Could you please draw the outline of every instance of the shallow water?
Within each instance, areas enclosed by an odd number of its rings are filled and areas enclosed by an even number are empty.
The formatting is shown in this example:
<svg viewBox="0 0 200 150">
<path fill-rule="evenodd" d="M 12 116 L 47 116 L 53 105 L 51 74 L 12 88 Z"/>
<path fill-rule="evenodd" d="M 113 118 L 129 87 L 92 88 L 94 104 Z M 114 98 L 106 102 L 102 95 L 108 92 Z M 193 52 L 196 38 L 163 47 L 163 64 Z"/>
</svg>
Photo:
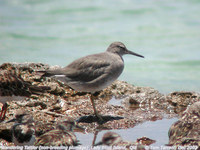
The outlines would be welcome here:
<svg viewBox="0 0 200 150">
<path fill-rule="evenodd" d="M 139 138 L 145 136 L 154 140 L 156 140 L 156 143 L 155 143 L 150 146 L 163 146 L 168 143 L 169 138 L 168 137 L 168 131 L 172 124 L 178 120 L 175 118 L 171 119 L 167 119 L 159 120 L 154 122 L 150 121 L 144 122 L 146 123 L 140 124 L 138 125 L 133 128 L 120 130 L 109 130 L 117 133 L 120 134 L 123 139 L 129 141 L 136 141 L 138 137 Z M 78 133 L 76 133 L 78 139 L 83 146 L 91 146 L 93 140 L 94 134 L 90 133 L 86 134 Z M 105 133 L 109 131 L 102 131 L 100 132 L 99 132 L 96 139 L 96 143 L 100 141 L 101 140 L 104 133 Z"/>
<path fill-rule="evenodd" d="M 119 1 L 111 0 L 101 1 L 83 0 L 85 1 L 76 0 L 72 1 L 68 0 L 53 1 L 47 0 L 0 0 L 0 64 L 6 62 L 41 62 L 56 65 L 64 66 L 77 58 L 90 54 L 105 51 L 109 44 L 114 41 L 122 41 L 130 49 L 145 56 L 145 59 L 138 58 L 131 56 L 125 56 L 125 69 L 120 79 L 136 85 L 153 87 L 164 93 L 168 93 L 175 90 L 199 91 L 200 87 L 200 41 L 200 21 L 199 17 L 200 11 L 200 1 L 196 0 L 170 0 L 166 1 L 160 0 L 117 0 Z"/>
<path fill-rule="evenodd" d="M 117 130 L 109 130 L 117 133 L 121 135 L 121 137 L 125 140 L 134 142 L 135 141 L 139 138 L 145 136 L 151 139 L 156 140 L 156 142 L 150 146 L 153 146 L 156 150 L 156 148 L 159 149 L 166 144 L 168 144 L 169 136 L 168 138 L 168 133 L 169 129 L 173 123 L 174 123 L 179 119 L 175 118 L 173 118 L 169 119 L 165 118 L 161 120 L 151 121 L 147 121 L 141 124 L 136 125 L 134 128 L 125 129 Z M 86 134 L 78 133 L 76 133 L 78 138 L 83 146 L 91 146 L 93 140 L 94 134 L 90 133 Z M 113 98 L 108 102 L 109 104 L 110 105 L 121 106 L 122 100 L 123 99 L 117 99 Z M 104 133 L 109 132 L 104 130 L 104 131 L 99 132 L 97 136 L 96 142 L 99 142 L 101 139 Z"/>
</svg>

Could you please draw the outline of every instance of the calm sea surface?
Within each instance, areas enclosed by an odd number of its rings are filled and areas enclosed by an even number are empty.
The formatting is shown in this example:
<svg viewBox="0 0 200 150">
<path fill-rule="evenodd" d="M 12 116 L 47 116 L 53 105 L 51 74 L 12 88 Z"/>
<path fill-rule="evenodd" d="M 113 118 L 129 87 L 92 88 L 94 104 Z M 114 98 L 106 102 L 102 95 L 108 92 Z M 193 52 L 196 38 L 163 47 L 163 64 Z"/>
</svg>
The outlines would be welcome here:
<svg viewBox="0 0 200 150">
<path fill-rule="evenodd" d="M 53 65 L 65 66 L 73 60 L 86 55 L 105 51 L 111 42 L 116 41 L 122 41 L 129 49 L 145 56 L 145 59 L 132 56 L 125 56 L 125 70 L 119 79 L 124 80 L 134 85 L 154 87 L 163 93 L 168 93 L 176 90 L 199 91 L 200 87 L 200 0 L 169 0 L 165 1 L 161 0 L 89 0 L 61 0 L 57 1 L 45 0 L 0 0 L 0 64 L 7 62 L 41 62 Z"/>
<path fill-rule="evenodd" d="M 148 86 L 153 87 L 163 93 L 183 90 L 199 92 L 200 88 L 200 0 L 61 0 L 57 1 L 47 0 L 0 0 L 0 64 L 7 62 L 40 62 L 55 65 L 65 66 L 75 59 L 89 54 L 98 53 L 106 50 L 110 43 L 114 41 L 121 41 L 131 50 L 145 56 L 145 59 L 132 56 L 124 56 L 125 68 L 123 73 L 119 79 L 138 86 Z M 168 129 L 175 120 L 166 120 L 154 122 L 149 122 L 135 127 L 128 132 L 123 130 L 119 131 L 122 136 L 133 141 L 140 136 L 146 135 L 157 140 L 158 145 L 166 144 L 168 141 L 167 133 Z M 88 144 L 92 142 L 88 139 L 83 143 Z M 160 137 L 156 139 L 158 130 Z M 97 140 L 101 138 L 103 133 L 101 133 Z M 144 129 L 152 129 L 150 132 Z M 84 141 L 84 136 L 80 141 Z M 156 132 L 152 131 L 155 127 Z M 92 137 L 89 133 L 87 136 Z M 131 132 L 131 135 L 126 134 Z"/>
</svg>

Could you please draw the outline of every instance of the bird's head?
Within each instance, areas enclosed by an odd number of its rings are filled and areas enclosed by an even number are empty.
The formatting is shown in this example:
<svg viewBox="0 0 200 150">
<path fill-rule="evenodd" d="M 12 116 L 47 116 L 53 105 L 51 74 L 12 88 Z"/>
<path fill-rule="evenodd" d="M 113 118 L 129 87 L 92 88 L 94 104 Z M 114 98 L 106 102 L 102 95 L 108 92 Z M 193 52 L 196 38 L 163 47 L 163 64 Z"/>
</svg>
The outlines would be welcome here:
<svg viewBox="0 0 200 150">
<path fill-rule="evenodd" d="M 116 53 L 121 56 L 126 55 L 124 54 L 129 54 L 144 58 L 145 57 L 141 55 L 131 51 L 127 49 L 125 45 L 121 42 L 115 42 L 111 43 L 109 47 L 108 46 L 107 51 L 112 53 Z"/>
</svg>

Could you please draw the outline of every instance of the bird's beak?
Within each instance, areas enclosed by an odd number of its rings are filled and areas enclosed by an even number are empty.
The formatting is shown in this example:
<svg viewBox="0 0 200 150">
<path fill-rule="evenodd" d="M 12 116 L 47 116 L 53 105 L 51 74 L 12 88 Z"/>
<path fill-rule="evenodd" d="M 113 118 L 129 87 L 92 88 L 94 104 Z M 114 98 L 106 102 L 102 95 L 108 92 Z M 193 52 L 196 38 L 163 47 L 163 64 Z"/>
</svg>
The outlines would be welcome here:
<svg viewBox="0 0 200 150">
<path fill-rule="evenodd" d="M 135 55 L 136 56 L 144 58 L 145 57 L 141 55 L 136 53 L 129 50 L 127 50 L 126 53 L 127 54 Z"/>
</svg>

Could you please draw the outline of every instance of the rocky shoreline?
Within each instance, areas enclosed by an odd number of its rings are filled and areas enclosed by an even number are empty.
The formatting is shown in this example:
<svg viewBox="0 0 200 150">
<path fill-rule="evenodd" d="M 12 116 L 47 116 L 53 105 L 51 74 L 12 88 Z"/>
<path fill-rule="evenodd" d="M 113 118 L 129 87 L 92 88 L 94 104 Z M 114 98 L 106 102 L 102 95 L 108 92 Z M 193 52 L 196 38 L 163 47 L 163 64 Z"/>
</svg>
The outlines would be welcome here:
<svg viewBox="0 0 200 150">
<path fill-rule="evenodd" d="M 169 146 L 190 145 L 196 145 L 200 147 L 200 94 L 195 92 L 175 92 L 165 95 L 150 87 L 140 87 L 129 84 L 123 81 L 115 81 L 112 85 L 100 92 L 95 101 L 99 113 L 107 117 L 107 122 L 100 127 L 105 130 L 133 128 L 134 126 L 147 121 L 153 121 L 176 117 L 180 118 L 177 122 L 172 125 L 169 131 Z M 93 111 L 88 94 L 77 92 L 57 80 L 48 78 L 40 79 L 40 76 L 35 71 L 53 68 L 46 64 L 38 63 L 25 63 L 21 64 L 5 63 L 0 66 L 0 70 L 12 70 L 19 74 L 25 81 L 29 81 L 32 85 L 45 86 L 51 87 L 51 90 L 38 96 L 34 95 L 24 101 L 17 101 L 8 102 L 9 105 L 5 121 L 11 119 L 20 110 L 25 110 L 30 112 L 36 122 L 36 135 L 39 136 L 48 131 L 54 128 L 55 122 L 69 118 L 73 118 L 75 120 L 79 119 L 79 124 L 87 129 L 87 132 L 95 132 L 97 125 L 94 118 L 92 118 Z M 0 131 L 1 145 L 12 145 L 11 140 L 11 134 L 10 130 L 12 123 L 8 124 L 0 123 Z M 108 102 L 112 99 L 113 103 Z M 114 104 L 120 102 L 120 105 Z"/>
</svg>

